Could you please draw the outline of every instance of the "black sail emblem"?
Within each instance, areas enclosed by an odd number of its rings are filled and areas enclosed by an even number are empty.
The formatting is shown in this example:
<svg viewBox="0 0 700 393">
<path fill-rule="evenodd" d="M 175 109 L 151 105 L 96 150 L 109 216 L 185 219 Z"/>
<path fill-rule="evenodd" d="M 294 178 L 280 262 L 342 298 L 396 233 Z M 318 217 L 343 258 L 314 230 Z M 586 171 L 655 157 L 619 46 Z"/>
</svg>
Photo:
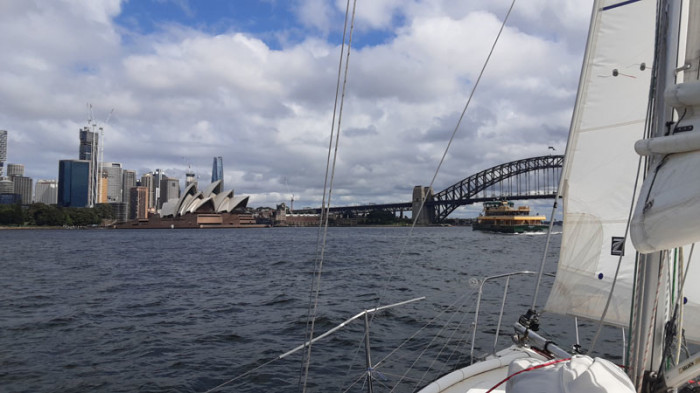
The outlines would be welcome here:
<svg viewBox="0 0 700 393">
<path fill-rule="evenodd" d="M 624 252 L 625 238 L 623 237 L 612 237 L 611 248 L 611 255 L 618 256 L 624 256 Z"/>
</svg>

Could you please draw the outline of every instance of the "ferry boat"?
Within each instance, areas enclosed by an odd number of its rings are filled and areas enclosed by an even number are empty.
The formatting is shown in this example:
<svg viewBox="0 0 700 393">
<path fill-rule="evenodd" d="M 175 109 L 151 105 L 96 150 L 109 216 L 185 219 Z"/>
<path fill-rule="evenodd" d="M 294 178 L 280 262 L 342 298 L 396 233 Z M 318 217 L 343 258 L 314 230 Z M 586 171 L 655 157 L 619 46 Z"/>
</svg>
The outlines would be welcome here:
<svg viewBox="0 0 700 393">
<path fill-rule="evenodd" d="M 513 202 L 503 201 L 490 201 L 483 203 L 484 207 L 484 211 L 477 219 L 473 226 L 473 230 L 479 230 L 506 233 L 516 233 L 545 231 L 548 227 L 542 222 L 547 218 L 544 216 L 530 216 L 530 208 L 527 206 L 522 206 L 515 208 Z"/>
</svg>

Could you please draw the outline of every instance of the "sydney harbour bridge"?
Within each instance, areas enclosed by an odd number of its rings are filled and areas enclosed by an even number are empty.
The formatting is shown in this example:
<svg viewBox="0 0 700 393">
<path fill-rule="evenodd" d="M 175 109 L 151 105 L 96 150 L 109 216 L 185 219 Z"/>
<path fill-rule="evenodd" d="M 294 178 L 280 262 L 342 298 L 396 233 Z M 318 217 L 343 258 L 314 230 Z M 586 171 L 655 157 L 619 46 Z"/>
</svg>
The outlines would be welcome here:
<svg viewBox="0 0 700 393">
<path fill-rule="evenodd" d="M 548 155 L 514 161 L 498 165 L 484 170 L 465 178 L 437 193 L 427 187 L 414 186 L 412 201 L 395 203 L 332 207 L 328 209 L 330 213 L 347 217 L 364 215 L 377 210 L 386 211 L 402 215 L 410 211 L 413 217 L 419 216 L 418 223 L 423 224 L 440 223 L 446 220 L 449 215 L 461 206 L 492 200 L 526 200 L 555 198 L 564 158 L 562 155 Z M 321 213 L 321 209 L 304 209 L 295 211 L 295 213 Z"/>
</svg>

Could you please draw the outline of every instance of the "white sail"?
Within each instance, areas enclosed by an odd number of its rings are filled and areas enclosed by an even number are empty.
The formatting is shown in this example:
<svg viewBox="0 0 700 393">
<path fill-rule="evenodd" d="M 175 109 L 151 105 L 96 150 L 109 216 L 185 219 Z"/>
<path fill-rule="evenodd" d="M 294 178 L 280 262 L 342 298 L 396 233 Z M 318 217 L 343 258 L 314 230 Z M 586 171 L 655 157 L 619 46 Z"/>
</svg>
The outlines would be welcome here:
<svg viewBox="0 0 700 393">
<path fill-rule="evenodd" d="M 603 0 L 597 2 L 594 10 L 566 154 L 566 160 L 562 176 L 562 192 L 564 199 L 564 225 L 559 263 L 555 282 L 546 305 L 548 311 L 597 320 L 601 317 L 611 289 L 620 254 L 624 253 L 617 284 L 605 319 L 608 324 L 626 326 L 629 321 L 635 251 L 624 241 L 630 205 L 633 201 L 638 162 L 639 158 L 633 149 L 634 142 L 643 137 L 649 92 L 654 42 L 656 1 L 644 1 Z"/>
</svg>

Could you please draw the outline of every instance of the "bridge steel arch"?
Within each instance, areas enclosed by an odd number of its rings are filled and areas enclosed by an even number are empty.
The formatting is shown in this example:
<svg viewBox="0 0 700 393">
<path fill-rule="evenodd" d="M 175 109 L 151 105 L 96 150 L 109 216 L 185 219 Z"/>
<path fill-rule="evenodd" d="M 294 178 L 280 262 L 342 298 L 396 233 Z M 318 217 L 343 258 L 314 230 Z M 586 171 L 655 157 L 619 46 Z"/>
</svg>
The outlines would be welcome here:
<svg viewBox="0 0 700 393">
<path fill-rule="evenodd" d="M 496 188 L 500 187 L 501 195 L 507 196 L 508 199 L 533 199 L 552 198 L 556 197 L 556 191 L 564 159 L 564 155 L 550 155 L 519 160 L 498 165 L 470 176 L 437 193 L 425 204 L 433 209 L 433 219 L 437 222 L 443 222 L 448 215 L 461 206 L 481 201 L 492 200 L 499 197 L 494 195 L 490 197 L 486 194 L 490 191 L 495 194 Z M 543 192 L 542 188 L 550 188 L 550 192 Z M 534 194 L 532 190 L 539 190 Z"/>
</svg>

